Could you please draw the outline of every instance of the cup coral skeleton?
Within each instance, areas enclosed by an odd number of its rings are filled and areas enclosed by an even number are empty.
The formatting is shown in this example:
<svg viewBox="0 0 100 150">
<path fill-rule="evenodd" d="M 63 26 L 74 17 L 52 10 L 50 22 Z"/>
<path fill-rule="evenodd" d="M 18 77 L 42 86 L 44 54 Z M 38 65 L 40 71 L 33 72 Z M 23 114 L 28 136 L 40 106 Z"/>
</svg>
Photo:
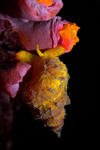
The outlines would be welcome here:
<svg viewBox="0 0 100 150">
<path fill-rule="evenodd" d="M 23 20 L 24 21 L 32 20 L 33 21 L 39 21 L 46 20 L 44 21 L 48 20 L 47 21 L 51 19 L 58 14 L 58 13 L 63 6 L 63 4 L 62 0 L 9 0 L 9 3 L 8 0 L 3 0 L 2 3 L 2 9 L 6 16 L 8 15 L 12 17 L 13 18 L 18 18 Z"/>
</svg>

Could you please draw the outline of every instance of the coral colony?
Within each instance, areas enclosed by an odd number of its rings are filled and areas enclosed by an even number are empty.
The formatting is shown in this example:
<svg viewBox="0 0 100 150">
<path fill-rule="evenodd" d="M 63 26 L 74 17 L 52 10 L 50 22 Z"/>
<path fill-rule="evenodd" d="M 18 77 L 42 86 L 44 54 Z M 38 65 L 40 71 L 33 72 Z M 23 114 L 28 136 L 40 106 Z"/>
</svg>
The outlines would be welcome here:
<svg viewBox="0 0 100 150">
<path fill-rule="evenodd" d="M 63 126 L 66 113 L 64 106 L 70 104 L 69 98 L 67 94 L 67 85 L 69 77 L 66 65 L 60 61 L 59 56 L 65 53 L 65 55 L 72 50 L 73 46 L 80 40 L 77 36 L 77 32 L 80 28 L 75 24 L 62 19 L 60 16 L 56 16 L 57 14 L 63 6 L 62 0 L 23 0 L 25 1 L 17 0 L 10 0 L 8 3 L 8 0 L 4 0 L 2 3 L 2 10 L 0 10 L 0 57 L 1 55 L 0 64 L 0 124 L 2 129 L 6 126 L 6 131 L 0 135 L 2 137 L 1 144 L 1 148 L 5 143 L 5 139 L 9 141 L 10 134 L 11 128 L 13 121 L 13 117 L 14 105 L 16 105 L 16 101 L 19 97 L 25 103 L 26 103 L 34 117 L 43 121 L 45 125 L 49 126 L 53 132 L 60 136 L 61 134 L 61 130 Z M 6 134 L 6 137 L 1 135 Z"/>
</svg>

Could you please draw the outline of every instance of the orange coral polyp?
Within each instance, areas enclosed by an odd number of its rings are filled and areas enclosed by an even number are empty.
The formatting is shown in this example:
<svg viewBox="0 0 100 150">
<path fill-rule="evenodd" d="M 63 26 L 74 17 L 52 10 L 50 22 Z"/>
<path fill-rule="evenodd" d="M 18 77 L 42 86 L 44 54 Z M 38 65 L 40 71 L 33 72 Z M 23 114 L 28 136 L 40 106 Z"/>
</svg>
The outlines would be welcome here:
<svg viewBox="0 0 100 150">
<path fill-rule="evenodd" d="M 44 4 L 47 6 L 48 6 L 52 4 L 52 0 L 35 0 L 39 3 Z"/>
<path fill-rule="evenodd" d="M 68 24 L 64 24 L 62 29 L 59 31 L 60 37 L 60 43 L 59 44 L 63 46 L 66 50 L 67 52 L 71 51 L 71 50 L 76 43 L 79 42 L 79 38 L 77 37 L 77 33 L 80 28 L 81 27 L 76 26 L 76 24 L 74 23 L 66 23 Z"/>
</svg>

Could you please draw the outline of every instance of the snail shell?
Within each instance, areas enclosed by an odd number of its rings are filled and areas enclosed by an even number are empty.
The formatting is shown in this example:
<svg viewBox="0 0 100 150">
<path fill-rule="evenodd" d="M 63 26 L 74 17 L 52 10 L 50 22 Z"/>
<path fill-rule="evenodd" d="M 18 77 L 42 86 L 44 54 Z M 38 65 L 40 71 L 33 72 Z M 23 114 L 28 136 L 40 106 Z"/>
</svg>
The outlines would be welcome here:
<svg viewBox="0 0 100 150">
<path fill-rule="evenodd" d="M 66 65 L 62 62 L 60 60 L 58 57 L 52 57 L 54 58 L 47 57 L 43 56 L 45 57 L 38 57 L 38 60 L 34 62 L 33 63 L 33 70 L 31 78 L 29 82 L 28 83 L 27 82 L 23 91 L 23 100 L 29 107 L 32 113 L 36 119 L 40 119 L 56 133 L 60 136 L 60 132 L 64 123 L 64 118 L 66 114 L 64 106 L 71 103 L 67 94 L 67 85 L 69 77 L 69 76 Z"/>
</svg>

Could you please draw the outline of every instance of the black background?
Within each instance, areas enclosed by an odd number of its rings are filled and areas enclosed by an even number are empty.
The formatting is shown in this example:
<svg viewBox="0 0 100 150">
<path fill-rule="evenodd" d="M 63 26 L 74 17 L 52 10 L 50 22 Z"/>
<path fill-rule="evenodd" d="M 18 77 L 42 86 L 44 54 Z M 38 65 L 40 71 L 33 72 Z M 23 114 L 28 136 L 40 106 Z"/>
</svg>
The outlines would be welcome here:
<svg viewBox="0 0 100 150">
<path fill-rule="evenodd" d="M 100 44 L 99 46 L 100 40 L 99 35 L 100 21 L 99 23 L 100 17 L 100 1 L 98 0 L 76 1 L 78 0 L 70 1 L 63 0 L 64 4 L 63 8 L 58 15 L 59 15 L 64 19 L 71 22 L 76 23 L 80 28 L 78 35 L 79 39 L 80 37 L 80 42 L 75 46 L 71 52 L 60 56 L 60 59 L 67 65 L 68 71 L 70 75 L 70 78 L 68 86 L 68 93 L 71 100 L 71 105 L 65 107 L 67 115 L 65 119 L 65 123 L 63 127 L 61 136 L 59 139 L 48 127 L 44 127 L 43 123 L 38 120 L 34 120 L 32 115 L 31 115 L 29 110 L 26 105 L 23 105 L 20 111 L 16 111 L 15 116 L 15 120 L 13 130 L 13 139 L 14 145 L 13 150 L 31 150 L 40 148 L 43 149 L 54 149 L 52 148 L 61 149 L 67 149 L 69 145 L 75 148 L 82 146 L 86 146 L 99 145 L 99 134 L 100 134 L 99 130 L 100 122 L 99 124 L 100 96 L 99 78 L 100 64 Z"/>
</svg>

